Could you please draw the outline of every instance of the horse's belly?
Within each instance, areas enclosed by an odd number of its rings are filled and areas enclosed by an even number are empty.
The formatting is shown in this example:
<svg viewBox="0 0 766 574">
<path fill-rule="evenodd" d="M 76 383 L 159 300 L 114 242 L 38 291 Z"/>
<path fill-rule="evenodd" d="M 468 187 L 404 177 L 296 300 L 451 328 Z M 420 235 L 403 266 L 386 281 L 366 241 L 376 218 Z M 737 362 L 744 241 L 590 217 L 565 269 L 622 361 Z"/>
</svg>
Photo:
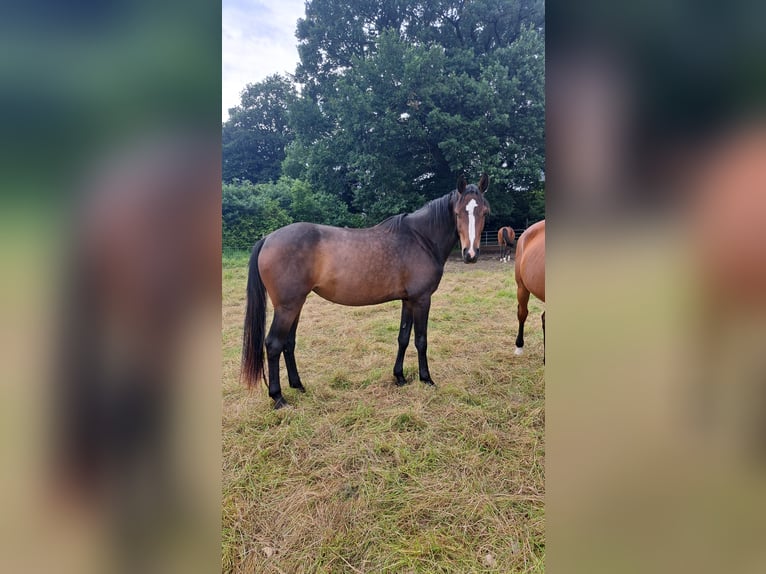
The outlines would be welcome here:
<svg viewBox="0 0 766 574">
<path fill-rule="evenodd" d="M 359 306 L 372 305 L 406 297 L 406 292 L 402 289 L 397 289 L 389 285 L 371 285 L 361 281 L 340 284 L 331 282 L 318 285 L 312 290 L 325 299 L 335 303 L 350 306 Z"/>
</svg>

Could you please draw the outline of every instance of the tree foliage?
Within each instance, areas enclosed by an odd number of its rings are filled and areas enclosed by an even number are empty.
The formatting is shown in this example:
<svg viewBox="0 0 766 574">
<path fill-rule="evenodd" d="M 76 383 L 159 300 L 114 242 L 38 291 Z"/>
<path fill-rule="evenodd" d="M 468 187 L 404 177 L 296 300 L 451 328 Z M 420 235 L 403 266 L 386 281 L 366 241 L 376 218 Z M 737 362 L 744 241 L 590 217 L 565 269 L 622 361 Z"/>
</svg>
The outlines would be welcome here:
<svg viewBox="0 0 766 574">
<path fill-rule="evenodd" d="M 277 181 L 281 173 L 281 164 L 285 156 L 285 147 L 294 138 L 288 120 L 289 109 L 296 97 L 295 89 L 289 80 L 279 75 L 273 75 L 258 83 L 248 85 L 242 92 L 240 105 L 229 109 L 229 120 L 223 124 L 222 134 L 223 152 L 223 181 L 231 182 L 237 179 L 255 182 Z"/>
<path fill-rule="evenodd" d="M 345 199 L 351 209 L 364 213 L 374 220 L 421 205 L 424 201 L 453 189 L 456 175 L 463 172 L 475 177 L 483 170 L 491 175 L 494 220 L 528 219 L 532 195 L 542 187 L 541 176 L 544 170 L 544 16 L 542 3 L 500 0 L 419 2 L 402 0 L 343 2 L 336 0 L 311 0 L 297 28 L 301 60 L 295 76 L 304 86 L 302 97 L 290 119 L 297 139 L 288 150 L 285 168 L 295 177 L 303 177 L 317 188 Z"/>
<path fill-rule="evenodd" d="M 282 176 L 277 182 L 254 184 L 248 181 L 237 180 L 223 185 L 222 209 L 223 225 L 223 247 L 229 249 L 248 249 L 259 239 L 274 230 L 295 221 L 301 221 L 340 226 L 358 227 L 363 223 L 358 217 L 349 213 L 344 203 L 337 198 L 321 192 L 314 192 L 306 182 Z"/>
<path fill-rule="evenodd" d="M 264 193 L 260 193 L 259 187 L 265 184 L 253 184 L 248 181 L 236 181 L 229 183 L 224 183 L 222 190 L 222 243 L 224 248 L 233 249 L 249 249 L 259 239 L 268 233 L 292 222 L 291 218 L 276 200 Z"/>
</svg>

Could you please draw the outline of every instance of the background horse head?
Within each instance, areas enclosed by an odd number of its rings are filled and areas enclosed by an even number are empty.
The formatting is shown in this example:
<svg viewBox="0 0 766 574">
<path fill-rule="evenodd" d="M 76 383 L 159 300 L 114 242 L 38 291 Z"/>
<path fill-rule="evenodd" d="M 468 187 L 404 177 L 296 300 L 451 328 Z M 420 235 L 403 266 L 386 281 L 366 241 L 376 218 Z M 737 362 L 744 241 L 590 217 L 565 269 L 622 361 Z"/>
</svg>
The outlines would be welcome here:
<svg viewBox="0 0 766 574">
<path fill-rule="evenodd" d="M 296 332 L 302 306 L 311 291 L 337 304 L 357 306 L 376 304 L 398 299 L 403 301 L 398 341 L 399 347 L 394 369 L 397 386 L 407 384 L 403 374 L 403 358 L 414 325 L 420 379 L 425 383 L 432 384 L 426 356 L 427 342 L 427 325 L 432 293 L 438 288 L 446 261 L 458 240 L 464 262 L 473 263 L 479 258 L 481 232 L 490 207 L 484 196 L 490 180 L 485 173 L 477 185 L 468 185 L 463 175 L 458 179 L 457 189 L 429 203 L 413 213 L 394 216 L 372 228 L 362 229 L 347 229 L 307 223 L 295 223 L 277 230 L 255 244 L 250 262 L 247 292 L 247 306 L 243 342 L 242 377 L 251 386 L 264 375 L 264 345 L 268 359 L 268 389 L 276 409 L 285 405 L 279 379 L 279 356 L 284 354 L 290 387 L 303 391 L 294 356 Z M 274 308 L 274 317 L 267 337 L 265 331 L 267 292 Z"/>
</svg>

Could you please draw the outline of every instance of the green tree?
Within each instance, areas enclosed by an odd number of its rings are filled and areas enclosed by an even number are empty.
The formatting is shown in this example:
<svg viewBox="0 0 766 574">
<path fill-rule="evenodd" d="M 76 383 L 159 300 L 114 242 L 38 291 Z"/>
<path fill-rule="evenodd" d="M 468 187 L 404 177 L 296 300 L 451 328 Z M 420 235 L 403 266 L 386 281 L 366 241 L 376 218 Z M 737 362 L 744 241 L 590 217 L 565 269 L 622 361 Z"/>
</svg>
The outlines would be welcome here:
<svg viewBox="0 0 766 574">
<path fill-rule="evenodd" d="M 482 170 L 491 175 L 493 221 L 523 223 L 532 209 L 534 194 L 541 190 L 544 169 L 544 10 L 542 1 L 480 0 L 468 3 L 458 0 L 419 2 L 408 0 L 358 1 L 312 0 L 306 4 L 306 17 L 298 21 L 300 63 L 295 76 L 304 86 L 301 98 L 291 107 L 291 124 L 296 138 L 289 146 L 283 172 L 309 182 L 313 189 L 343 200 L 351 211 L 366 214 L 372 222 L 415 207 L 452 189 L 458 172 L 475 179 Z"/>
<path fill-rule="evenodd" d="M 260 195 L 274 202 L 288 215 L 291 220 L 340 226 L 360 226 L 360 221 L 348 212 L 345 204 L 336 197 L 320 191 L 313 190 L 309 184 L 302 180 L 283 176 L 276 182 L 254 186 L 254 191 Z"/>
<path fill-rule="evenodd" d="M 259 239 L 275 229 L 291 223 L 292 219 L 276 200 L 259 190 L 259 186 L 246 181 L 235 180 L 231 183 L 224 183 L 222 190 L 222 244 L 225 249 L 249 249 Z"/>
<path fill-rule="evenodd" d="M 294 137 L 288 121 L 288 109 L 296 98 L 295 89 L 289 80 L 279 75 L 273 75 L 260 82 L 248 85 L 241 93 L 241 104 L 229 110 L 229 120 L 223 124 L 222 135 L 222 161 L 223 181 L 230 182 L 239 179 L 257 183 L 277 180 L 281 173 L 281 163 L 285 157 L 285 148 Z"/>
<path fill-rule="evenodd" d="M 259 239 L 278 228 L 293 222 L 301 221 L 341 226 L 359 227 L 364 223 L 360 218 L 349 213 L 345 204 L 336 197 L 320 192 L 316 192 L 304 181 L 283 176 L 278 181 L 256 184 L 246 181 L 237 180 L 223 185 L 222 209 L 223 246 L 228 249 L 248 249 Z"/>
</svg>

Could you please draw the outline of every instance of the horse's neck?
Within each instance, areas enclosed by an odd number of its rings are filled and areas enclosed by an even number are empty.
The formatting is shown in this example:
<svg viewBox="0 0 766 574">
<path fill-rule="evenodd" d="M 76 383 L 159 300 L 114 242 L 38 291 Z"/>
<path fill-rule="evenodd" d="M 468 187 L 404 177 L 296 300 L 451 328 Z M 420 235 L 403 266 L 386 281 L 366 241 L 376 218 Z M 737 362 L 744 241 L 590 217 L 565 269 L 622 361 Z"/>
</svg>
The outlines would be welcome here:
<svg viewBox="0 0 766 574">
<path fill-rule="evenodd" d="M 443 266 L 449 256 L 458 238 L 455 222 L 451 212 L 449 198 L 445 196 L 407 216 L 406 220 L 409 228 L 415 233 L 424 249 L 430 251 Z"/>
</svg>

